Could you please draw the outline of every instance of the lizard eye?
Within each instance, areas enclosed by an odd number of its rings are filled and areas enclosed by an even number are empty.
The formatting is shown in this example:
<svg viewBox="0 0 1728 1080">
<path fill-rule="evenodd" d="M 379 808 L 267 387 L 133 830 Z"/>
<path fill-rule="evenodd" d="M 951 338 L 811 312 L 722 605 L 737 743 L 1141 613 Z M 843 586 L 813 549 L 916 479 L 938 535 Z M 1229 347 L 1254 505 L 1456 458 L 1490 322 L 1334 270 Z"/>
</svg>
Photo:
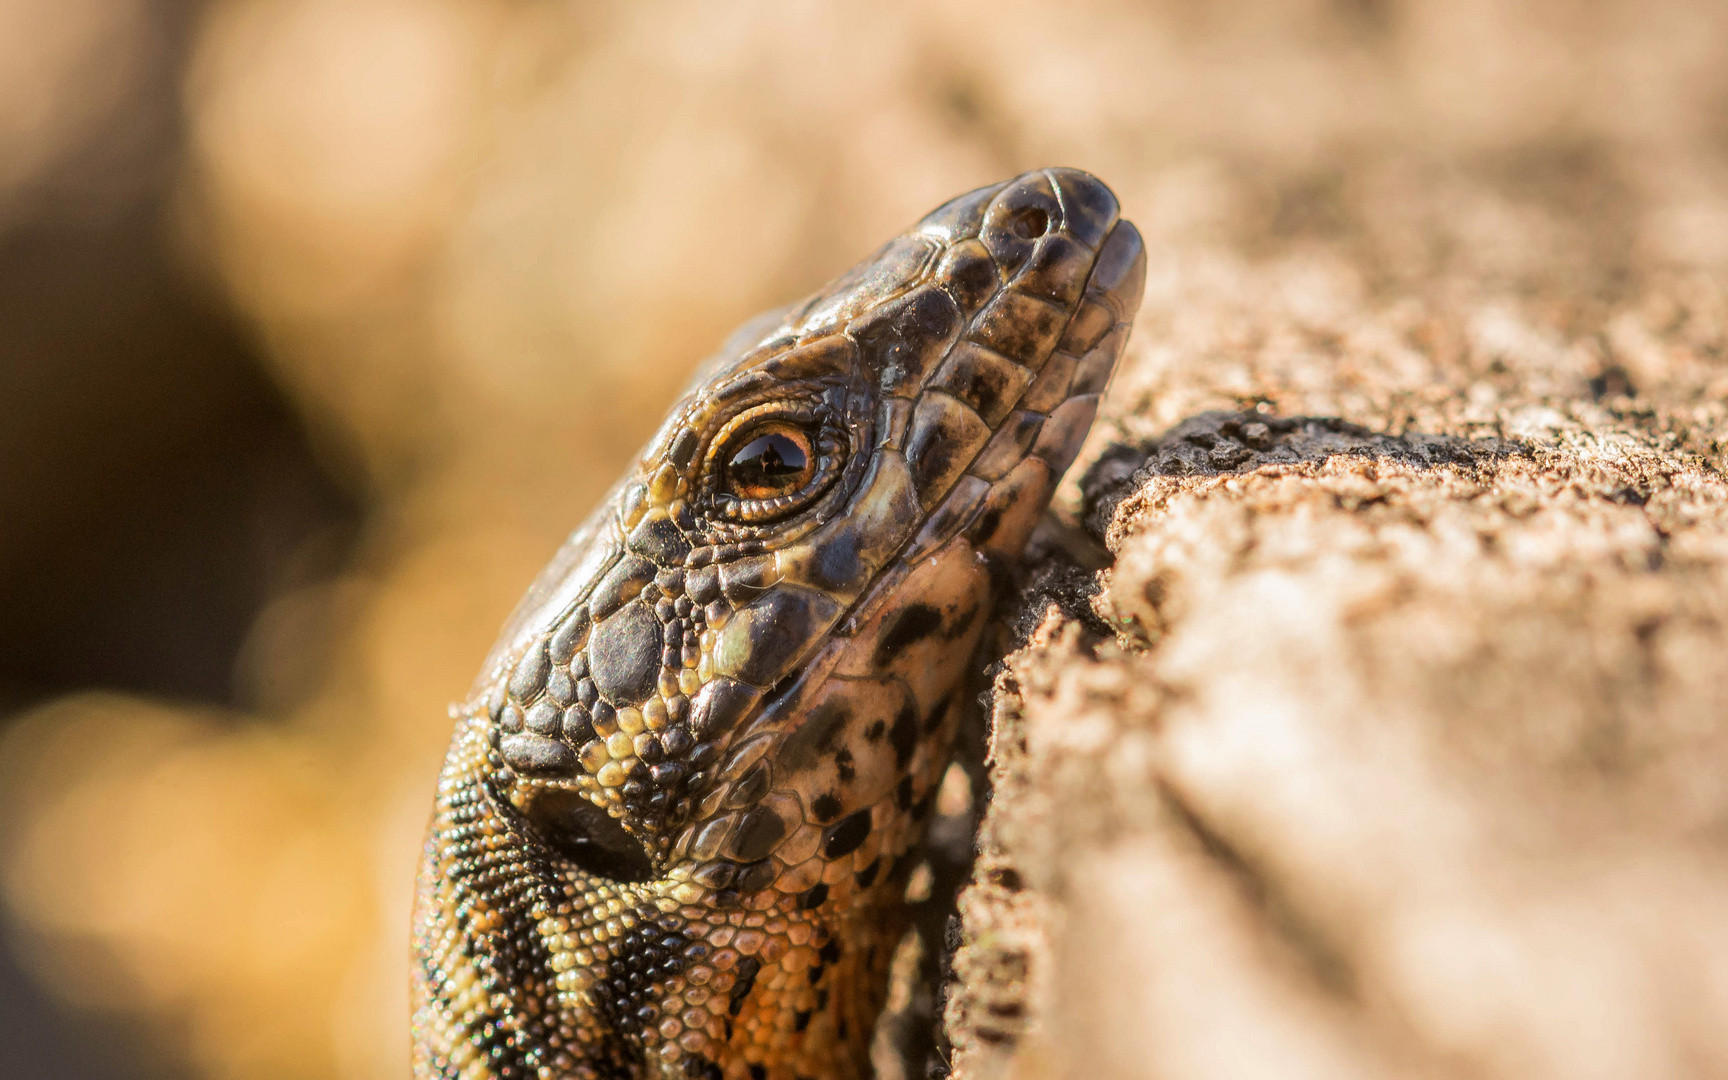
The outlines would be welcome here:
<svg viewBox="0 0 1728 1080">
<path fill-rule="evenodd" d="M 813 504 L 838 478 L 843 460 L 844 434 L 832 425 L 819 407 L 799 402 L 771 402 L 751 408 L 729 421 L 715 438 L 707 467 L 710 504 L 719 517 L 735 524 L 759 525 L 785 518 Z"/>
<path fill-rule="evenodd" d="M 796 427 L 776 422 L 746 433 L 739 440 L 744 444 L 730 456 L 725 467 L 724 489 L 741 499 L 764 500 L 794 494 L 810 481 L 814 466 L 810 434 Z"/>
</svg>

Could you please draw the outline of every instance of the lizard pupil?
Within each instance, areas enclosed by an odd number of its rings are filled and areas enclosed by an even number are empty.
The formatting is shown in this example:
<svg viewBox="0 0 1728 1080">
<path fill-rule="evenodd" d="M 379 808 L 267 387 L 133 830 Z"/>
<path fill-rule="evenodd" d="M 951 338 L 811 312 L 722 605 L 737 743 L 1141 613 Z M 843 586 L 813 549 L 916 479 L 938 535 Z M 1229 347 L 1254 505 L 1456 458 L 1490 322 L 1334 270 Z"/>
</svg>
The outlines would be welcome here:
<svg viewBox="0 0 1728 1080">
<path fill-rule="evenodd" d="M 810 441 L 806 434 L 796 429 L 779 429 L 759 434 L 731 456 L 727 466 L 727 475 L 732 492 L 742 498 L 756 500 L 774 498 L 795 493 L 809 480 L 811 469 Z"/>
</svg>

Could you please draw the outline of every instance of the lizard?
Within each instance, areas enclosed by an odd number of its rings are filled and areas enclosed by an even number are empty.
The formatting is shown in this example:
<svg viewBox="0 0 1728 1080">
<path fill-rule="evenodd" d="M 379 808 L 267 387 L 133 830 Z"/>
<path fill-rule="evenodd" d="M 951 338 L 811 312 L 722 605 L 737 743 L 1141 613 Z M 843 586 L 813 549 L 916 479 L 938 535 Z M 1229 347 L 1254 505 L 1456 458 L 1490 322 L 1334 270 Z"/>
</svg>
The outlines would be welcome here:
<svg viewBox="0 0 1728 1080">
<path fill-rule="evenodd" d="M 953 198 L 803 303 L 747 322 L 705 363 L 633 466 L 552 558 L 510 617 L 456 720 L 420 862 L 412 932 L 413 1069 L 417 1078 L 635 1080 L 853 1080 L 867 1075 L 870 1032 L 883 1004 L 889 959 L 905 922 L 903 892 L 951 750 L 996 585 L 1011 573 L 1092 424 L 1145 287 L 1145 245 L 1106 184 L 1077 169 L 1040 169 Z"/>
</svg>

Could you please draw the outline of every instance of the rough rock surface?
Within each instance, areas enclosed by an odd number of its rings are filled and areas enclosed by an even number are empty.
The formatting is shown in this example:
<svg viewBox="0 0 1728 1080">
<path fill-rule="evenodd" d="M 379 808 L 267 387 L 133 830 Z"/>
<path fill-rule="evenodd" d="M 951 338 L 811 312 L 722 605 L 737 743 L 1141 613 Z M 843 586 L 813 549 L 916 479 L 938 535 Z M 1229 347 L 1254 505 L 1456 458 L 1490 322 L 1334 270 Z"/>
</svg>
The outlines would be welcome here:
<svg viewBox="0 0 1728 1080">
<path fill-rule="evenodd" d="M 1496 273 L 1484 248 L 1441 244 L 1448 212 L 1430 205 L 1410 235 L 1442 258 L 1406 275 L 1380 258 L 1387 216 L 1342 195 L 1326 228 L 1277 257 L 1250 264 L 1175 253 L 1154 277 L 1130 359 L 1115 381 L 1087 472 L 1069 493 L 1067 528 L 1105 545 L 1114 564 L 1095 574 L 1073 563 L 1074 541 L 1050 547 L 1020 622 L 1025 641 L 996 680 L 988 758 L 992 789 L 945 1009 L 956 1077 L 1678 1077 L 1728 1074 L 1728 569 L 1728 371 L 1723 283 L 1642 266 L 1614 242 L 1611 215 L 1573 217 L 1574 246 L 1534 241 L 1519 273 Z M 1561 206 L 1561 188 L 1538 188 L 1528 207 Z M 1488 182 L 1470 196 L 1481 207 L 1498 199 Z"/>
</svg>

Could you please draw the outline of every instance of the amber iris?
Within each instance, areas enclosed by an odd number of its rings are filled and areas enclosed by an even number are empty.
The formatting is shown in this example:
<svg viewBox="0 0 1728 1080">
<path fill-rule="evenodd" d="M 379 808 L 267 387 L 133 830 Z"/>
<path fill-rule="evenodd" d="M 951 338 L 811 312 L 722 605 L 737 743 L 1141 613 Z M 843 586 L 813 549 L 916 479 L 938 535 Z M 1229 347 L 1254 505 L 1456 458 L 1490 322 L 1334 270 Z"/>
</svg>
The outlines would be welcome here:
<svg viewBox="0 0 1728 1080">
<path fill-rule="evenodd" d="M 796 493 L 810 480 L 812 469 L 809 435 L 797 428 L 778 426 L 765 430 L 760 430 L 729 458 L 726 471 L 727 485 L 731 492 L 741 498 L 753 500 L 771 499 Z"/>
</svg>

